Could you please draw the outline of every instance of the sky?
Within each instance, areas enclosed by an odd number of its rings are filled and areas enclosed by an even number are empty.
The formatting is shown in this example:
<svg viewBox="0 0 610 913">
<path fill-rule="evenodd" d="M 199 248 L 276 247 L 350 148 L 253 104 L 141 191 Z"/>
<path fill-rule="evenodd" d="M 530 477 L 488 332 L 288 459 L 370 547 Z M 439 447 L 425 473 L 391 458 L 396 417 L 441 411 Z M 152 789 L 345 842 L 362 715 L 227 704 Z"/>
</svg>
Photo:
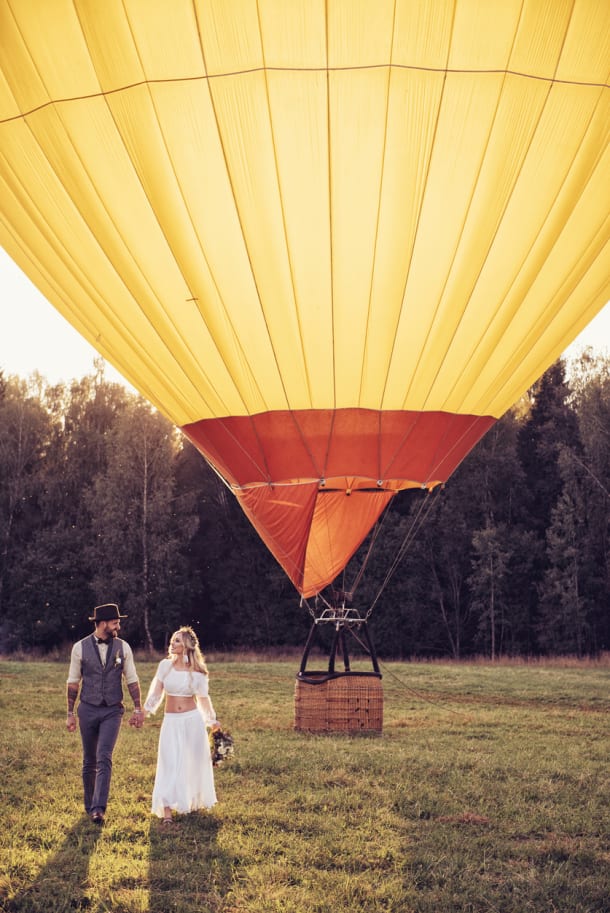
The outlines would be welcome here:
<svg viewBox="0 0 610 913">
<path fill-rule="evenodd" d="M 42 295 L 9 257 L 0 247 L 0 369 L 7 375 L 15 374 L 25 379 L 36 370 L 52 384 L 81 378 L 92 372 L 94 359 L 100 355 L 85 341 Z M 568 358 L 575 358 L 584 347 L 591 346 L 597 353 L 610 355 L 610 303 L 608 303 L 565 353 Z M 112 366 L 107 364 L 105 373 L 107 380 L 128 384 Z"/>
</svg>

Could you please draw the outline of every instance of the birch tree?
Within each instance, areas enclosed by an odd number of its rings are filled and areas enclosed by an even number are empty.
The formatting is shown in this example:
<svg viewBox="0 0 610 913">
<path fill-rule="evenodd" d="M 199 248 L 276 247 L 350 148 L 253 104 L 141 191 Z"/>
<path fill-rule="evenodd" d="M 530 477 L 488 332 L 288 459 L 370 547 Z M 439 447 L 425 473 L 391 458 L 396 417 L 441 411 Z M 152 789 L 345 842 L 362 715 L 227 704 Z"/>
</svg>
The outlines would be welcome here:
<svg viewBox="0 0 610 913">
<path fill-rule="evenodd" d="M 174 427 L 158 413 L 138 398 L 126 406 L 106 442 L 107 470 L 97 477 L 87 498 L 92 521 L 93 540 L 90 552 L 94 573 L 93 586 L 99 600 L 118 602 L 129 617 L 126 627 L 135 642 L 140 641 L 148 650 L 173 627 L 182 622 L 182 609 L 188 598 L 187 567 L 183 552 L 198 525 L 193 500 L 186 496 L 176 497 L 174 468 L 181 441 Z"/>
</svg>

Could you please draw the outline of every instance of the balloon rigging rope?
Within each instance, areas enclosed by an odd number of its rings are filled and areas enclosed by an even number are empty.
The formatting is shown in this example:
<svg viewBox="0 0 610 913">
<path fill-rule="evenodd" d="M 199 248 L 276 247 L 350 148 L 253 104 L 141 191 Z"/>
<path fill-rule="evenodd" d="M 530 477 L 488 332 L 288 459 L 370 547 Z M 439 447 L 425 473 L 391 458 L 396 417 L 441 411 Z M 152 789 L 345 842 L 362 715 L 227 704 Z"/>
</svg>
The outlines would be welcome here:
<svg viewBox="0 0 610 913">
<path fill-rule="evenodd" d="M 390 510 L 388 510 L 383 515 L 380 521 L 376 524 L 372 535 L 369 544 L 365 557 L 349 591 L 351 596 L 354 594 L 359 585 L 372 553 L 375 544 L 385 523 L 385 522 Z"/>
<path fill-rule="evenodd" d="M 432 508 L 437 502 L 441 486 L 436 489 L 435 498 L 429 491 L 426 498 L 422 500 L 416 514 L 406 532 L 391 565 L 386 574 L 376 595 L 366 613 L 365 620 L 367 621 L 394 573 L 406 553 L 417 533 L 428 517 Z M 361 581 L 373 551 L 374 546 L 380 534 L 389 513 L 389 508 L 376 525 L 371 538 L 365 557 L 350 589 L 344 588 L 344 592 L 352 599 Z M 301 596 L 300 604 L 306 607 L 313 619 L 317 619 L 316 613 L 306 597 Z M 316 602 L 321 601 L 328 609 L 332 609 L 333 605 L 325 597 L 321 591 L 315 598 Z M 345 581 L 345 568 L 342 576 Z"/>
<path fill-rule="evenodd" d="M 417 533 L 428 517 L 432 508 L 437 502 L 439 493 L 441 489 L 439 486 L 435 498 L 430 495 L 423 499 L 416 514 L 406 532 L 402 542 L 398 549 L 393 561 L 385 575 L 380 587 L 367 612 L 366 617 L 367 621 L 389 582 L 410 546 Z"/>
</svg>

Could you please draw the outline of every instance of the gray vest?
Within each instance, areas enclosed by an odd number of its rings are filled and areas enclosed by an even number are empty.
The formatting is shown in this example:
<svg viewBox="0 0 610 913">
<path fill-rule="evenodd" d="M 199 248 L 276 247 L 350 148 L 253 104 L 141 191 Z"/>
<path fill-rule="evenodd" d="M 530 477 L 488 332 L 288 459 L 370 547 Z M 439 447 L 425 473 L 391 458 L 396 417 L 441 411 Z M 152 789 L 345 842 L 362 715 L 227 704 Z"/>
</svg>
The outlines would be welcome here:
<svg viewBox="0 0 610 913">
<path fill-rule="evenodd" d="M 110 706 L 121 704 L 123 699 L 122 677 L 124 669 L 124 660 L 123 641 L 117 638 L 113 639 L 107 650 L 106 666 L 102 665 L 99 650 L 93 634 L 82 640 L 82 663 L 81 668 L 82 678 L 80 700 L 96 706 Z"/>
</svg>

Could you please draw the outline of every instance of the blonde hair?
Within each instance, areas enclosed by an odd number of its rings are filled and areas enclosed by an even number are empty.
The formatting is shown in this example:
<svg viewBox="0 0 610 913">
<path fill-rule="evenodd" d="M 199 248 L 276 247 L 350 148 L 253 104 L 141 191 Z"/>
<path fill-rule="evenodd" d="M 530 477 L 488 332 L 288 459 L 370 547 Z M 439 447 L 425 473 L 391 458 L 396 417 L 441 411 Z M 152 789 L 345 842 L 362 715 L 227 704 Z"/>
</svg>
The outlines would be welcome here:
<svg viewBox="0 0 610 913">
<path fill-rule="evenodd" d="M 201 651 L 200 645 L 195 631 L 189 626 L 181 626 L 174 634 L 181 634 L 183 646 L 185 651 L 184 656 L 191 670 L 200 672 L 209 675 L 204 656 Z M 170 651 L 170 659 L 171 657 L 171 649 Z"/>
</svg>

